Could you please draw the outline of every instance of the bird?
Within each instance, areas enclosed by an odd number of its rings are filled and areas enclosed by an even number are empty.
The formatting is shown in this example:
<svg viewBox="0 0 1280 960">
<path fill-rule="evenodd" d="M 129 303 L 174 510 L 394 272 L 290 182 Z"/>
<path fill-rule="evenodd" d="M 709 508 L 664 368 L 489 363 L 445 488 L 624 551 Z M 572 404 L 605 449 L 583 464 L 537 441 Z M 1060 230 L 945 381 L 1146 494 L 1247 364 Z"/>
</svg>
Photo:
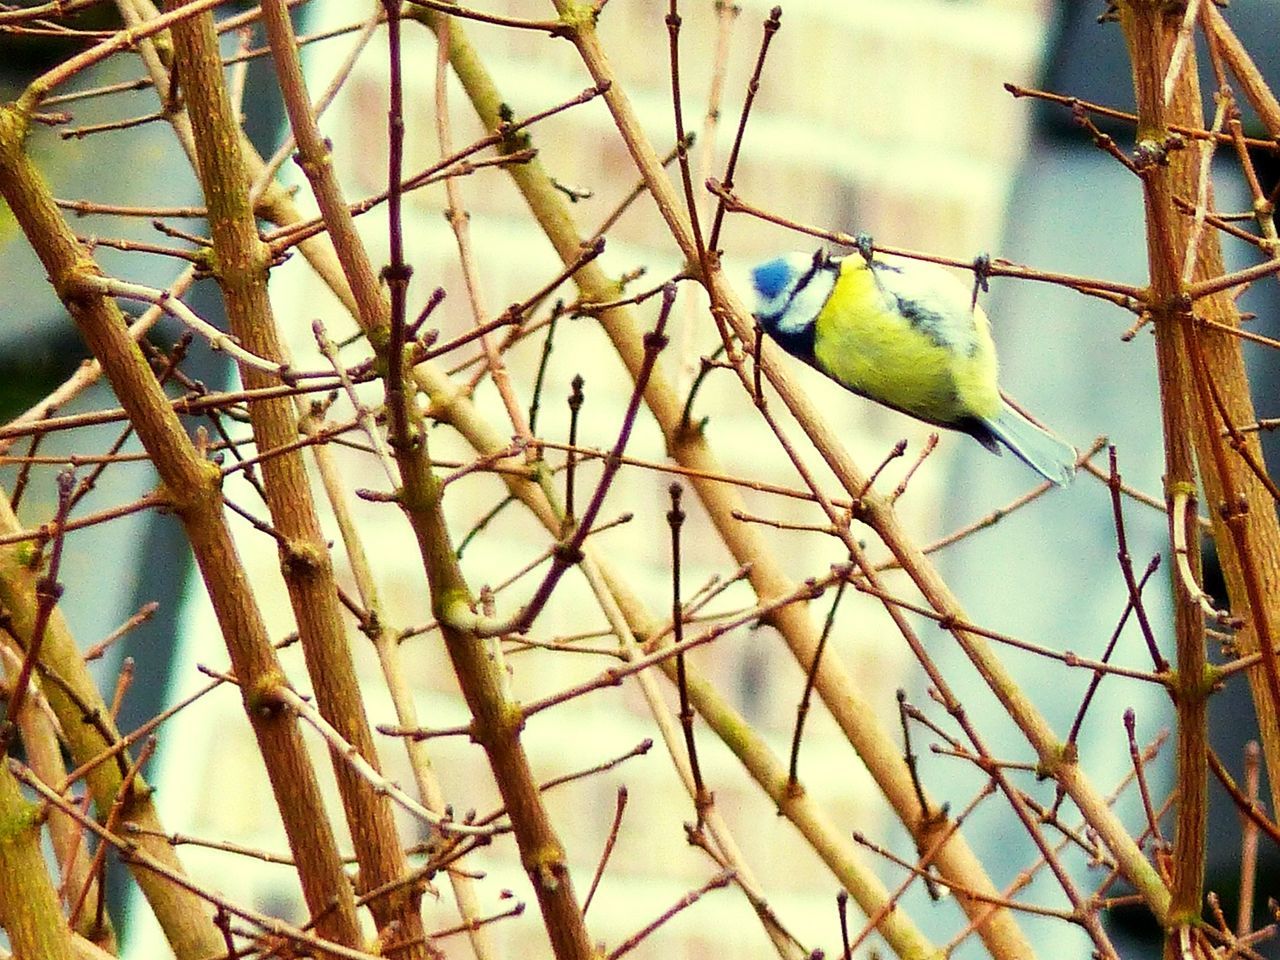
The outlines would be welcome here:
<svg viewBox="0 0 1280 960">
<path fill-rule="evenodd" d="M 998 456 L 1001 444 L 1045 479 L 1063 487 L 1073 478 L 1077 454 L 1072 446 L 1024 416 L 1004 399 L 997 383 L 998 361 L 988 319 L 972 290 L 948 270 L 931 263 L 878 252 L 865 245 L 855 253 L 839 257 L 822 250 L 790 253 L 759 264 L 750 271 L 756 323 L 783 349 L 855 393 L 930 424 L 966 433 Z"/>
</svg>

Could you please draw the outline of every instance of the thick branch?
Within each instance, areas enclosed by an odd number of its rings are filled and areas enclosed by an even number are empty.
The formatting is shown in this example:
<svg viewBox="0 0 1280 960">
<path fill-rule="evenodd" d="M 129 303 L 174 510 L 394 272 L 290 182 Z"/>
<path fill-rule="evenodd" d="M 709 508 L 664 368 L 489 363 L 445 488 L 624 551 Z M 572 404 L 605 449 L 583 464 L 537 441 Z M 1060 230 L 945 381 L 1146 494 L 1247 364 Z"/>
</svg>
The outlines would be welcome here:
<svg viewBox="0 0 1280 960">
<path fill-rule="evenodd" d="M 241 680 L 245 708 L 258 740 L 297 863 L 304 893 L 323 936 L 352 946 L 360 940 L 352 893 L 344 873 L 311 764 L 293 718 L 285 712 L 267 707 L 262 698 L 284 678 L 223 515 L 219 469 L 199 456 L 136 344 L 128 335 L 126 321 L 114 301 L 79 284 L 80 275 L 101 275 L 96 263 L 86 256 L 57 208 L 53 196 L 24 150 L 27 117 L 22 102 L 0 108 L 0 190 L 92 353 L 97 357 L 169 492 L 191 544 L 237 674 Z"/>
<path fill-rule="evenodd" d="M 53 885 L 40 846 L 40 820 L 38 807 L 24 798 L 16 781 L 4 760 L 0 758 L 0 892 L 0 925 L 6 933 L 15 955 L 44 960 L 74 960 L 72 933 L 63 915 L 57 891 Z"/>
<path fill-rule="evenodd" d="M 216 272 L 232 333 L 253 354 L 285 364 L 288 355 L 279 338 L 267 293 L 268 250 L 258 237 L 234 115 L 222 79 L 221 62 L 211 14 L 203 14 L 173 26 L 173 38 L 180 63 L 212 234 Z M 281 570 L 289 595 L 310 677 L 322 717 L 377 770 L 378 760 L 359 690 L 327 544 L 320 525 L 299 449 L 265 459 L 261 466 L 266 499 L 279 540 Z M 398 838 L 390 800 L 335 753 L 334 769 L 359 866 L 359 893 L 394 884 L 409 872 Z M 429 957 L 419 909 L 420 887 L 400 884 L 392 895 L 376 898 L 369 904 L 379 931 L 394 930 L 393 941 L 406 943 L 405 958 Z M 300 435 L 292 398 L 280 397 L 252 404 L 249 412 L 258 451 L 288 449 Z M 283 60 L 297 65 L 288 11 L 279 3 L 264 5 L 264 15 L 274 49 L 286 48 Z M 248 389 L 271 386 L 274 378 L 253 366 L 241 363 L 241 376 Z"/>
</svg>

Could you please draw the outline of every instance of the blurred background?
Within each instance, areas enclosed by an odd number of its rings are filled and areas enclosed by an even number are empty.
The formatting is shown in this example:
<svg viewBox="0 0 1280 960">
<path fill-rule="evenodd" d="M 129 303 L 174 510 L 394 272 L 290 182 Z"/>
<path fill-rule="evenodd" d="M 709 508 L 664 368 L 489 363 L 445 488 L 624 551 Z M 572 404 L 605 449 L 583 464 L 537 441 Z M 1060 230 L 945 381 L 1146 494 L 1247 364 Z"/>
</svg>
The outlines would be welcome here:
<svg viewBox="0 0 1280 960">
<path fill-rule="evenodd" d="M 1044 269 L 1142 284 L 1146 268 L 1138 181 L 1090 144 L 1065 109 L 1012 98 L 1001 84 L 1035 85 L 1119 108 L 1133 101 L 1119 28 L 1095 23 L 1104 4 L 1011 0 L 788 0 L 748 128 L 735 188 L 745 200 L 794 221 L 967 261 L 984 252 Z M 995 279 L 987 299 L 1009 392 L 1082 451 L 1103 435 L 1116 445 L 1124 480 L 1158 497 L 1163 464 L 1151 336 L 1120 341 L 1133 317 L 1057 287 Z M 1076 483 L 943 552 L 938 562 L 974 622 L 1058 649 L 1097 656 L 1119 620 L 1125 601 L 1106 486 L 1083 472 Z M 137 558 L 186 555 L 174 521 L 147 515 L 129 519 L 129 536 L 72 536 L 67 562 L 112 570 L 62 601 L 87 642 L 152 599 L 161 608 L 116 651 L 137 661 L 139 676 L 123 705 L 121 729 L 131 729 L 204 681 L 195 665 L 225 667 L 225 650 L 206 601 L 179 564 L 144 564 Z M 627 784 L 632 806 L 589 920 L 594 937 L 614 945 L 706 878 L 707 860 L 689 847 L 672 811 L 694 814 L 666 759 L 654 754 L 547 796 L 581 883 L 590 875 L 612 818 L 616 786 Z M 283 837 L 237 694 L 226 689 L 165 725 L 154 777 L 168 828 L 283 851 Z M 836 950 L 835 882 L 722 747 L 700 738 L 706 779 L 784 922 L 806 945 Z M 687 126 L 701 135 L 692 153 L 696 182 L 721 174 L 771 2 L 682 2 L 683 99 Z M 925 542 L 988 515 L 1037 483 L 1013 457 L 993 458 L 963 436 L 944 434 L 898 507 L 913 534 Z M 566 190 L 583 233 L 591 234 L 639 179 L 603 104 L 599 100 L 560 114 L 531 131 L 541 160 Z M 491 312 L 529 296 L 560 266 L 508 180 L 496 169 L 460 182 Z M 785 757 L 805 676 L 769 627 L 759 627 L 700 650 L 696 661 Z M 73 370 L 83 350 L 48 291 L 7 283 L 0 311 L 0 383 L 15 386 L 0 414 L 6 420 Z M 566 321 L 546 369 L 541 434 L 564 440 L 569 380 L 587 377 L 581 444 L 610 445 L 631 383 L 602 333 L 583 317 Z M 112 134 L 148 179 L 96 176 L 91 154 L 40 130 L 58 195 L 135 202 L 193 203 L 197 189 L 166 127 Z M 539 775 L 550 778 L 612 755 L 652 733 L 642 700 L 624 688 L 540 716 L 525 732 Z M 674 144 L 663 3 L 611 0 L 599 23 L 603 43 L 660 152 Z M 571 45 L 533 32 L 464 24 L 517 118 L 567 100 L 590 83 Z M 380 34 L 323 120 L 350 198 L 385 187 L 387 62 Z M 817 706 L 804 740 L 805 786 L 837 820 L 913 858 L 867 774 Z M 884 723 L 897 728 L 896 690 L 928 709 L 922 678 L 877 603 L 846 600 L 832 638 Z M 625 558 L 652 610 L 669 605 L 666 474 L 633 468 L 620 474 L 601 519 L 632 510 L 638 519 L 604 535 L 609 550 Z M 699 392 L 697 409 L 728 472 L 792 486 L 797 483 L 732 374 L 714 370 Z M 411 316 L 436 285 L 451 293 L 434 317 L 445 337 L 472 325 L 442 187 L 412 193 L 406 213 L 415 275 Z M 1081 731 L 1081 752 L 1104 794 L 1131 769 L 1120 714 L 1133 708 L 1143 744 L 1172 720 L 1158 686 L 1104 682 Z M 768 957 L 773 951 L 742 899 L 722 892 L 671 922 L 641 948 L 643 957 Z M 909 454 L 882 481 L 890 490 L 927 441 L 928 427 L 854 397 L 808 370 L 798 375 L 866 470 L 905 437 Z M 400 515 L 385 505 L 357 504 L 390 606 L 406 627 L 428 620 L 418 561 Z M 303 912 L 291 871 L 189 846 L 182 853 L 194 875 L 261 909 L 297 920 Z M 609 229 L 604 265 L 614 276 L 645 271 L 628 292 L 664 281 L 681 267 L 659 215 L 642 199 Z M 290 262 L 273 275 L 273 296 L 301 357 L 314 352 L 309 323 L 320 316 L 336 340 L 354 329 L 303 263 Z M 439 157 L 434 116 L 435 43 L 425 30 L 406 30 L 408 171 Z M 1031 754 L 943 632 L 918 626 L 998 756 L 1027 761 Z M 462 559 L 476 582 L 497 583 L 547 546 L 542 529 L 507 521 L 498 535 L 477 535 Z M 448 664 L 429 635 L 405 642 L 425 719 L 439 727 L 465 719 Z M 1007 807 L 988 802 L 964 831 L 999 887 L 1034 861 L 1032 846 L 1009 836 Z M 1012 654 L 1007 660 L 1061 734 L 1071 725 L 1090 675 L 1055 670 L 1046 684 L 1040 659 Z M 684 388 L 717 343 L 713 324 L 686 284 L 665 366 Z M 483 756 L 472 744 L 444 739 L 431 747 L 449 793 L 481 808 L 496 797 Z M 817 242 L 740 215 L 729 219 L 721 241 L 731 269 Z M 1259 64 L 1273 72 L 1280 56 L 1276 0 L 1236 0 L 1229 18 Z M 517 695 L 527 700 L 597 672 L 599 665 L 512 656 Z M 264 155 L 280 142 L 281 110 L 264 62 L 249 77 L 245 116 Z M 450 489 L 449 518 L 458 541 L 503 499 L 500 483 L 478 474 Z M 1216 795 L 1210 885 L 1230 900 L 1239 847 L 1236 813 Z M 983 782 L 962 761 L 931 756 L 917 743 L 926 788 L 962 807 Z M 842 553 L 815 535 L 776 530 L 769 541 L 789 557 L 795 580 L 822 574 Z M 271 626 L 281 639 L 293 628 L 274 552 L 246 525 L 243 552 L 257 582 L 277 588 Z M 1131 503 L 1124 514 L 1136 566 L 1167 549 L 1163 514 Z M 527 882 L 506 857 L 480 852 L 469 865 L 487 873 L 485 911 L 501 910 L 504 889 L 530 900 Z M 716 538 L 686 538 L 688 589 L 734 571 Z M 1213 703 L 1217 750 L 1236 768 L 1250 729 L 1232 719 L 1239 682 Z M 930 936 L 943 943 L 965 924 L 959 910 L 918 890 L 905 901 Z M 335 29 L 365 14 L 350 4 L 314 0 L 296 14 L 300 34 Z M 1088 940 L 1029 918 L 1023 924 L 1048 957 L 1088 957 Z M 540 623 L 548 632 L 581 629 L 582 585 L 568 582 Z M 322 89 L 351 44 L 345 36 L 306 47 L 313 92 Z M 355 638 L 373 722 L 392 720 L 372 649 Z M 128 957 L 165 955 L 144 908 L 124 921 Z M 781 522 L 818 523 L 814 505 L 748 494 L 748 505 Z M 532 912 L 491 929 L 508 956 L 541 941 Z M 1154 955 L 1153 932 L 1117 913 L 1111 928 L 1126 957 Z M 145 469 L 106 473 L 100 502 L 134 498 L 153 483 Z M 525 402 L 543 347 L 533 336 L 506 355 Z M 454 148 L 483 134 L 460 87 L 449 85 Z M 719 35 L 728 39 L 719 125 L 705 122 Z M 33 274 L 27 246 L 10 238 L 0 250 L 0 278 Z M 1275 282 L 1247 294 L 1261 332 L 1275 335 Z M 628 453 L 663 463 L 662 437 L 642 416 Z M 1247 197 L 1225 163 L 1215 184 L 1220 209 L 1247 209 Z M 53 483 L 37 483 L 20 507 L 33 524 L 53 513 Z M 376 262 L 386 262 L 386 219 L 377 211 L 359 220 Z M 530 0 L 473 4 L 512 17 L 547 18 L 551 6 Z M 1167 579 L 1153 578 L 1147 605 L 1158 632 L 1167 637 Z M 106 268 L 159 287 L 172 277 L 139 275 L 140 259 L 102 252 Z M 1116 662 L 1150 668 L 1134 625 L 1121 634 Z M 116 99 L 75 106 L 79 124 L 133 109 Z M 339 451 L 354 486 L 377 485 L 367 457 Z M 433 434 L 435 457 L 468 459 L 463 441 L 444 428 Z M 410 783 L 400 744 L 386 742 L 381 757 L 394 778 Z M 138 75 L 137 64 L 119 57 L 85 86 Z M 204 316 L 217 316 L 217 290 L 202 282 L 189 301 Z M 1257 352 L 1254 384 L 1275 384 L 1273 358 Z M 486 380 L 476 401 L 502 423 L 501 403 Z M 0 55 L 15 90 L 32 65 Z M 451 923 L 448 899 L 426 907 L 432 927 Z M 310 208 L 305 180 L 289 163 L 282 172 Z M 1135 832 L 1143 821 L 1134 796 L 1119 805 Z M 211 358 L 199 375 L 217 384 L 227 373 Z M 750 602 L 741 583 L 723 593 L 725 604 Z M 1032 896 L 1062 904 L 1046 878 Z M 1149 774 L 1161 794 L 1171 778 L 1158 764 Z M 1081 887 L 1090 891 L 1100 878 L 1078 864 Z M 892 887 L 903 873 L 881 862 L 880 873 Z M 954 955 L 981 956 L 981 944 L 967 942 Z M 445 943 L 451 957 L 468 953 L 458 937 Z M 156 107 L 141 91 L 135 113 Z M 1079 574 L 1062 590 L 1063 566 Z M 301 657 L 283 652 L 302 678 Z M 1132 132 L 1111 129 L 1124 148 Z"/>
</svg>

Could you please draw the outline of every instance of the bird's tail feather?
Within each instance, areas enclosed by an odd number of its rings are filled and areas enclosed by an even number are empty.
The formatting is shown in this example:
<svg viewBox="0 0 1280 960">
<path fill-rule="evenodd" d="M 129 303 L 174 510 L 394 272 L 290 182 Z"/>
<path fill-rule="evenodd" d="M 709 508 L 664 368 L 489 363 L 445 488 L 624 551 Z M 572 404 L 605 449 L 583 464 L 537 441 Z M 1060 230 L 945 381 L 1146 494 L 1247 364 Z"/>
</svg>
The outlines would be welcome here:
<svg viewBox="0 0 1280 960">
<path fill-rule="evenodd" d="M 983 421 L 984 425 L 1021 460 L 1046 479 L 1060 486 L 1067 484 L 1072 480 L 1075 470 L 1076 452 L 1074 448 L 1053 434 L 1034 424 L 1005 403 L 997 416 Z"/>
</svg>

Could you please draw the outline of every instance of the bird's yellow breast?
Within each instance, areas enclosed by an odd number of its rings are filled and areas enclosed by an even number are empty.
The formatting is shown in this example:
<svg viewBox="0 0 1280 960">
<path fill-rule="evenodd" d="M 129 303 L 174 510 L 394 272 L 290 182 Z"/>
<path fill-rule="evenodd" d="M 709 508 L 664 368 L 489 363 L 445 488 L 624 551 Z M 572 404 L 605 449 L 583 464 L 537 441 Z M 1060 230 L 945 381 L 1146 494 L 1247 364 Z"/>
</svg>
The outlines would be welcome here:
<svg viewBox="0 0 1280 960">
<path fill-rule="evenodd" d="M 969 419 L 995 417 L 1002 405 L 997 386 L 996 357 L 987 319 L 980 307 L 970 305 L 968 297 L 931 296 L 929 291 L 895 289 L 895 272 L 871 270 L 860 256 L 845 258 L 839 278 L 816 319 L 814 359 L 818 368 L 850 389 L 919 418 L 944 426 Z"/>
</svg>

